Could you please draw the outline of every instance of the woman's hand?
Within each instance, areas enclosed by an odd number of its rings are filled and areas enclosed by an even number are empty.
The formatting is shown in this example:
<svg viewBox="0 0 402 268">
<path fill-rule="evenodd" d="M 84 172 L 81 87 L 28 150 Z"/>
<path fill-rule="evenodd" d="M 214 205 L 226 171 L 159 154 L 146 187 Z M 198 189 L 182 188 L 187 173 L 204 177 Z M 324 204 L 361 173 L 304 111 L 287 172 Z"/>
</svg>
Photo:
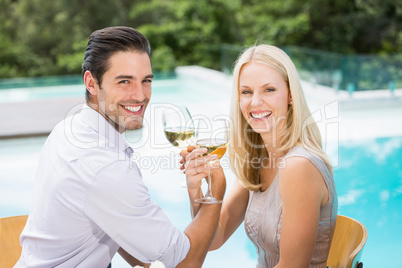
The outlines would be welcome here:
<svg viewBox="0 0 402 268">
<path fill-rule="evenodd" d="M 193 189 L 199 189 L 201 186 L 201 180 L 208 176 L 208 171 L 221 167 L 218 160 L 212 164 L 207 163 L 217 159 L 217 155 L 201 156 L 208 152 L 206 148 L 195 149 L 195 147 L 191 146 L 185 151 L 183 151 L 179 154 L 182 156 L 182 160 L 179 162 L 183 165 L 179 169 L 183 170 L 186 175 L 187 185 L 188 190 Z"/>
</svg>

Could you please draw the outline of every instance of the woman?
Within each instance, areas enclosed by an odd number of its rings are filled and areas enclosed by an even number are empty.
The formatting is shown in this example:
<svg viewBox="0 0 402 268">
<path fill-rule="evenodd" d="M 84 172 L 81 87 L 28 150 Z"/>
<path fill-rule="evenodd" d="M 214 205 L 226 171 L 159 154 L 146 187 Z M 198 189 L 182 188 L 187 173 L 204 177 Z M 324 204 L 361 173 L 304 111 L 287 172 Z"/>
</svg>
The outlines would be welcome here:
<svg viewBox="0 0 402 268">
<path fill-rule="evenodd" d="M 233 122 L 229 151 L 231 166 L 237 178 L 232 188 L 223 201 L 218 229 L 209 250 L 214 250 L 223 245 L 244 220 L 246 233 L 256 246 L 258 255 L 258 267 L 325 267 L 335 226 L 337 211 L 337 196 L 330 162 L 321 147 L 321 139 L 319 131 L 309 111 L 295 66 L 285 52 L 276 47 L 267 45 L 259 45 L 248 48 L 238 59 L 234 71 L 234 83 L 232 99 L 231 118 Z M 196 149 L 187 155 L 183 153 L 190 200 L 197 199 L 202 193 L 200 189 L 201 181 L 209 168 L 199 159 L 200 149 Z M 220 168 L 215 168 L 212 176 L 225 176 Z M 200 204 L 192 203 L 193 217 L 197 214 Z"/>
</svg>

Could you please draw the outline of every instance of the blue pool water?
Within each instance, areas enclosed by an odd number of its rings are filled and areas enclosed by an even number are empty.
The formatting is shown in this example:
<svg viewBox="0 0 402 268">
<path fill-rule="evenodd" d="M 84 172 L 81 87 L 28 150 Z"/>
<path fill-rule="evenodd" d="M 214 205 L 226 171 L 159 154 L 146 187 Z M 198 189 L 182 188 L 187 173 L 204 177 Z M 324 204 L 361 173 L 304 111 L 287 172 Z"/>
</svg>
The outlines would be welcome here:
<svg viewBox="0 0 402 268">
<path fill-rule="evenodd" d="M 402 250 L 402 177 L 402 137 L 386 137 L 367 140 L 340 141 L 338 147 L 330 153 L 330 158 L 336 160 L 335 177 L 339 201 L 339 214 L 350 216 L 362 222 L 368 229 L 368 240 L 364 250 L 362 259 L 366 268 L 389 267 L 402 268 L 402 259 L 397 257 Z M 184 178 L 178 171 L 176 159 L 172 156 L 173 148 L 159 145 L 165 141 L 159 118 L 151 113 L 147 117 L 155 117 L 157 121 L 151 121 L 154 131 L 151 140 L 158 145 L 151 148 L 144 146 L 136 150 L 144 155 L 152 155 L 148 162 L 139 163 L 146 184 L 154 201 L 160 205 L 175 225 L 183 230 L 191 220 L 190 216 L 186 190 L 178 187 Z M 24 214 L 28 214 L 38 156 L 46 137 L 31 137 L 27 138 L 0 140 L 0 217 Z M 151 106 L 155 112 L 162 103 L 186 104 L 194 116 L 215 111 L 222 113 L 227 112 L 230 92 L 215 90 L 213 86 L 203 83 L 190 84 L 180 79 L 166 81 L 155 81 Z M 242 225 L 221 249 L 209 253 L 203 267 L 254 267 L 256 263 L 255 248 L 246 236 Z M 23 90 L 10 91 L 0 90 L 0 100 L 4 101 L 8 95 L 8 101 L 22 101 L 31 99 L 83 94 L 81 86 L 73 90 L 65 88 L 66 95 L 49 88 L 38 88 L 30 92 Z M 113 261 L 113 267 L 130 267 L 117 257 Z M 173 159 L 173 163 L 166 165 L 156 165 L 158 159 Z M 226 170 L 229 189 L 234 177 L 230 170 Z"/>
<path fill-rule="evenodd" d="M 84 95 L 85 89 L 83 84 L 75 84 L 77 85 L 51 86 L 34 87 L 26 88 L 16 88 L 0 89 L 0 103 L 11 102 L 19 102 L 36 100 L 43 99 L 59 98 L 74 97 L 79 97 Z M 178 92 L 180 89 L 177 84 L 178 80 L 176 79 L 162 80 L 153 80 L 153 89 L 154 93 L 158 94 L 159 93 L 170 92 L 174 94 Z"/>
<path fill-rule="evenodd" d="M 363 256 L 364 267 L 372 268 L 383 267 L 402 267 L 402 259 L 396 257 L 402 250 L 401 214 L 402 202 L 402 168 L 400 159 L 402 158 L 402 137 L 393 137 L 355 142 L 341 142 L 339 149 L 340 166 L 335 169 L 335 175 L 339 201 L 339 214 L 350 216 L 359 220 L 368 228 L 368 239 Z M 29 204 L 38 155 L 45 138 L 40 137 L 9 140 L 0 140 L 0 217 L 29 213 Z M 175 169 L 155 171 L 151 169 L 143 171 L 144 179 L 150 190 L 151 195 L 178 227 L 184 229 L 190 220 L 185 190 L 178 187 L 182 178 Z M 243 227 L 240 227 L 233 237 L 218 251 L 210 253 L 204 267 L 216 267 L 211 264 L 221 263 L 236 256 L 236 261 L 233 267 L 251 267 L 242 265 L 238 263 L 253 264 L 256 256 L 254 247 L 245 236 Z M 169 150 L 161 149 L 160 156 L 170 154 Z"/>
<path fill-rule="evenodd" d="M 339 214 L 350 216 L 362 222 L 368 230 L 368 239 L 363 254 L 364 267 L 374 268 L 379 267 L 402 267 L 402 259 L 397 257 L 402 251 L 402 145 L 402 137 L 392 137 L 388 138 L 379 138 L 370 140 L 342 142 L 339 153 L 340 159 L 340 166 L 334 170 L 339 200 Z"/>
</svg>

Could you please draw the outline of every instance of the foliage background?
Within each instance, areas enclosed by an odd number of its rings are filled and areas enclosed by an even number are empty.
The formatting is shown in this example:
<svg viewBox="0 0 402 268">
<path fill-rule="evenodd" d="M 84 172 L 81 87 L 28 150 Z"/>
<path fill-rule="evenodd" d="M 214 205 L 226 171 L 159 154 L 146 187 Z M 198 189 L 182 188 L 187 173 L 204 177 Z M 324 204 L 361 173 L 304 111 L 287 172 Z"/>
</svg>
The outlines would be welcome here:
<svg viewBox="0 0 402 268">
<path fill-rule="evenodd" d="M 93 0 L 80 1 L 74 0 L 0 0 L 0 78 L 12 77 L 43 76 L 66 74 L 79 74 L 88 36 L 96 29 L 116 25 L 124 25 L 136 28 L 150 40 L 152 47 L 153 70 L 171 70 L 180 65 L 198 65 L 215 69 L 221 69 L 221 49 L 224 44 L 247 46 L 259 42 L 264 42 L 279 46 L 292 45 L 346 54 L 390 54 L 402 52 L 402 2 L 398 0 L 287 0 L 199 0 L 195 1 L 181 0 L 105 0 L 100 2 Z"/>
</svg>

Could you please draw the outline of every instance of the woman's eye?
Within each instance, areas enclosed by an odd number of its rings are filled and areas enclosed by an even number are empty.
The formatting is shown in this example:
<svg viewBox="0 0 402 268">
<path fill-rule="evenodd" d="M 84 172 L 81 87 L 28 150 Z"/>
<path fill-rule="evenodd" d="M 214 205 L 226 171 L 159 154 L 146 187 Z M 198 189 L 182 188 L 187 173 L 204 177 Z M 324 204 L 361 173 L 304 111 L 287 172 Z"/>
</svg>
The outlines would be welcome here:
<svg viewBox="0 0 402 268">
<path fill-rule="evenodd" d="M 247 90 L 243 90 L 242 92 L 241 90 L 241 94 L 247 94 L 251 93 L 251 92 Z"/>
<path fill-rule="evenodd" d="M 264 91 L 271 92 L 276 90 L 273 88 L 268 88 Z"/>
</svg>

